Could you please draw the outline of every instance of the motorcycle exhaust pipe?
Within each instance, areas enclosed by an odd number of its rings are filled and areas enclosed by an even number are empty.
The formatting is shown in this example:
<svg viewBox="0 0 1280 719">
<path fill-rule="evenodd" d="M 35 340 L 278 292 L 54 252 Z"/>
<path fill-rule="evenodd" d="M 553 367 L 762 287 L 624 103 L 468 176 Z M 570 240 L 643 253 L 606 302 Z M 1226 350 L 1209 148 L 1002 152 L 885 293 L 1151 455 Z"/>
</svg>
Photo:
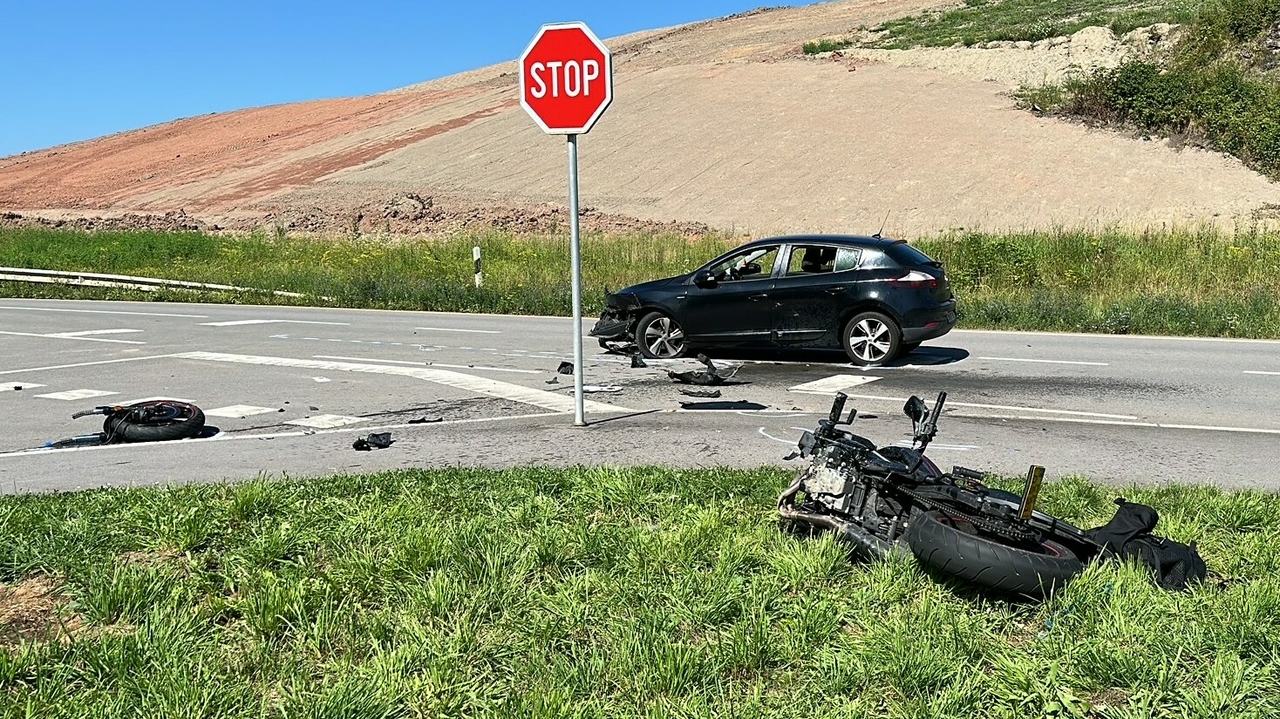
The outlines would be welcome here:
<svg viewBox="0 0 1280 719">
<path fill-rule="evenodd" d="M 829 516 L 804 513 L 797 510 L 790 503 L 790 498 L 795 495 L 785 493 L 779 500 L 779 513 L 783 518 L 806 523 L 833 531 L 844 540 L 853 546 L 855 554 L 867 560 L 877 560 L 886 558 L 893 550 L 893 545 L 866 532 L 858 530 L 848 523 Z"/>
</svg>

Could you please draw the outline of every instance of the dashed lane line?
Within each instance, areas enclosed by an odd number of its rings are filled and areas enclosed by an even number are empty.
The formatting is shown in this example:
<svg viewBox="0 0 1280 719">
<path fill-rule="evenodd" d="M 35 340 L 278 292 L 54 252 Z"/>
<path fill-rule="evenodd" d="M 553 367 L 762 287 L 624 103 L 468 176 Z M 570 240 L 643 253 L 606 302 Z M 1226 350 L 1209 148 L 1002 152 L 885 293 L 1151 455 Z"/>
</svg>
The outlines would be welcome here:
<svg viewBox="0 0 1280 719">
<path fill-rule="evenodd" d="M 365 418 L 330 414 L 323 414 L 304 418 L 286 421 L 285 424 L 308 427 L 318 429 L 331 429 L 367 421 Z"/>
<path fill-rule="evenodd" d="M 204 410 L 205 417 L 234 418 L 241 419 L 257 415 L 271 413 L 277 413 L 279 408 L 264 407 L 249 405 L 232 405 L 228 406 Z"/>
<path fill-rule="evenodd" d="M 1109 363 L 1101 362 L 1079 361 L 1054 360 L 1023 358 L 994 357 L 981 356 L 976 359 L 986 360 L 1016 362 L 1054 364 L 1095 366 L 1109 366 Z"/>
<path fill-rule="evenodd" d="M 416 330 L 428 331 L 447 332 L 475 333 L 478 334 L 501 334 L 501 331 L 495 330 L 468 329 L 460 328 L 421 327 L 415 327 Z"/>
</svg>

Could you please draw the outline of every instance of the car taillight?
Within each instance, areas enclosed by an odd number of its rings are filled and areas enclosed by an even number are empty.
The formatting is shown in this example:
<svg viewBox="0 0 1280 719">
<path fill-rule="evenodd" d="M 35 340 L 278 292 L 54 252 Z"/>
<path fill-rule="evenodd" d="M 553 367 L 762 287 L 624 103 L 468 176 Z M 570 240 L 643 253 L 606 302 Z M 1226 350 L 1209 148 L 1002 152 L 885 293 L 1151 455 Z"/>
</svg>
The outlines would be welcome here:
<svg viewBox="0 0 1280 719">
<path fill-rule="evenodd" d="M 890 284 L 896 286 L 916 288 L 936 288 L 938 283 L 936 278 L 926 273 L 917 270 L 913 270 L 900 277 L 890 280 Z"/>
</svg>

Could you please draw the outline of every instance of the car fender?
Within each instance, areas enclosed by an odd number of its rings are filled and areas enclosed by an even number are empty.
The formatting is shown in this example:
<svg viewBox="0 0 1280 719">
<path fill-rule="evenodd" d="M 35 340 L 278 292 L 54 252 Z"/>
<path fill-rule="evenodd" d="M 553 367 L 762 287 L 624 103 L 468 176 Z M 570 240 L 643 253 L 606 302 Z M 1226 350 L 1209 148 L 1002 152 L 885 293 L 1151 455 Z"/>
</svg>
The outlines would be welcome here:
<svg viewBox="0 0 1280 719">
<path fill-rule="evenodd" d="M 851 319 L 858 314 L 870 311 L 878 312 L 887 316 L 895 322 L 901 330 L 904 321 L 900 314 L 878 299 L 866 298 L 841 311 L 839 331 L 843 331 Z"/>
</svg>

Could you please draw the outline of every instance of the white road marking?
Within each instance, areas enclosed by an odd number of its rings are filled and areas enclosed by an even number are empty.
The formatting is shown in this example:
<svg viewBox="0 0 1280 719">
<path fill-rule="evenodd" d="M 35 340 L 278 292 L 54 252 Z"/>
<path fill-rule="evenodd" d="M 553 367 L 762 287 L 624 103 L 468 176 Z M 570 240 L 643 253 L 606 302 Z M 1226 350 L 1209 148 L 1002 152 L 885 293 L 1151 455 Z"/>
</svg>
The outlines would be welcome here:
<svg viewBox="0 0 1280 719">
<path fill-rule="evenodd" d="M 170 354 L 158 355 L 107 360 L 51 366 L 12 370 L 8 370 L 0 371 L 0 375 L 25 373 L 75 368 L 89 366 L 139 361 L 174 357 L 176 355 Z"/>
<path fill-rule="evenodd" d="M 1246 374 L 1265 375 L 1280 376 L 1280 372 L 1264 371 L 1249 371 L 1247 370 L 1243 372 Z"/>
<path fill-rule="evenodd" d="M 46 385 L 27 382 L 10 382 L 8 383 L 0 383 L 0 392 L 5 391 L 18 391 L 43 387 Z"/>
<path fill-rule="evenodd" d="M 1136 420 L 1137 416 L 1099 413 L 1079 411 L 1050 409 L 958 402 L 948 400 L 947 407 L 971 407 L 975 408 L 1044 413 L 1126 420 Z M 907 402 L 906 398 L 864 395 L 856 395 L 850 394 L 849 398 L 897 402 Z"/>
<path fill-rule="evenodd" d="M 118 392 L 106 391 L 90 389 L 80 389 L 60 392 L 36 395 L 35 397 L 59 400 L 69 401 L 100 397 L 118 394 Z"/>
<path fill-rule="evenodd" d="M 466 391 L 533 405 L 557 412 L 569 412 L 574 410 L 574 398 L 483 377 L 429 367 L 405 367 L 259 356 L 203 352 L 192 352 L 173 355 L 180 358 L 208 361 L 381 374 L 416 378 Z M 627 408 L 584 399 L 584 405 L 589 412 L 634 412 Z"/>
<path fill-rule="evenodd" d="M 481 334 L 501 334 L 501 331 L 495 330 L 484 330 L 474 329 L 452 328 L 425 327 L 416 327 L 417 330 L 429 331 L 450 332 L 476 333 Z"/>
<path fill-rule="evenodd" d="M 1075 365 L 1102 366 L 1109 366 L 1109 363 L 1101 362 L 1075 361 L 1052 360 L 1040 359 L 1019 358 L 997 357 L 989 357 L 983 356 L 976 359 L 988 360 L 1018 362 Z"/>
<path fill-rule="evenodd" d="M 251 319 L 247 320 L 225 321 L 203 323 L 199 323 L 203 326 L 220 327 L 253 325 L 283 323 L 340 326 L 349 326 L 351 323 L 343 322 L 313 321 L 278 319 Z"/>
<path fill-rule="evenodd" d="M 106 334 L 119 334 L 140 333 L 144 330 L 130 329 L 101 329 L 99 330 L 89 330 L 68 332 L 52 333 L 43 336 L 49 337 L 70 338 L 75 338 Z"/>
<path fill-rule="evenodd" d="M 170 396 L 152 396 L 119 403 L 120 405 L 125 406 L 146 402 L 165 400 L 190 404 L 195 404 L 194 400 L 178 398 Z"/>
<path fill-rule="evenodd" d="M 0 458 L 88 451 L 124 451 L 189 445 L 193 443 L 236 441 L 241 440 L 265 440 L 322 435 L 360 431 L 379 431 L 397 429 L 416 430 L 455 425 L 510 421 L 561 416 L 561 411 L 494 417 L 471 418 L 423 424 L 396 424 L 371 427 L 346 427 L 331 429 L 309 430 L 268 433 L 221 433 L 212 437 L 177 440 L 159 443 L 128 443 L 58 448 L 45 447 L 4 452 L 0 452 Z"/>
<path fill-rule="evenodd" d="M 342 356 L 315 355 L 314 358 L 321 359 L 354 360 L 352 361 L 383 363 L 419 366 L 430 366 L 457 369 L 469 369 L 528 374 L 544 374 L 540 371 L 482 366 L 449 364 L 382 359 L 365 358 Z"/>
<path fill-rule="evenodd" d="M 358 423 L 368 421 L 363 418 L 329 414 L 323 414 L 306 418 L 286 421 L 285 424 L 295 425 L 321 429 L 329 429 Z"/>
<path fill-rule="evenodd" d="M 145 344 L 145 342 L 139 341 L 111 339 L 95 337 L 73 336 L 62 336 L 55 334 L 42 334 L 21 332 L 5 331 L 0 331 L 0 334 L 5 335 L 45 338 L 52 338 L 102 342 L 132 344 Z"/>
<path fill-rule="evenodd" d="M 1032 421 L 1048 421 L 1105 425 L 1188 430 L 1280 435 L 1280 429 L 1179 424 L 1124 421 L 1068 417 L 967 414 L 955 413 L 951 416 L 965 418 L 996 419 Z"/>
<path fill-rule="evenodd" d="M 797 446 L 797 442 L 778 438 L 773 436 L 767 432 L 765 427 L 760 427 L 757 433 L 766 438 L 793 447 Z"/>
<path fill-rule="evenodd" d="M 937 443 L 932 443 L 928 445 L 928 450 L 966 451 L 969 451 L 980 448 L 979 446 L 965 445 L 956 445 Z M 895 442 L 893 446 L 901 447 L 910 449 L 914 447 L 913 442 L 908 440 L 899 440 L 901 441 Z"/>
<path fill-rule="evenodd" d="M 881 379 L 880 377 L 862 375 L 840 374 L 790 387 L 789 392 L 812 394 L 828 395 L 846 388 L 863 385 Z"/>
<path fill-rule="evenodd" d="M 208 318 L 207 315 L 140 312 L 80 309 L 32 307 L 0 306 L 0 310 L 34 311 L 80 313 L 108 314 L 115 315 L 145 316 L 187 318 Z"/>
<path fill-rule="evenodd" d="M 240 418 L 269 413 L 277 413 L 279 408 L 272 408 L 240 404 L 206 410 L 203 412 L 208 417 Z"/>
</svg>

